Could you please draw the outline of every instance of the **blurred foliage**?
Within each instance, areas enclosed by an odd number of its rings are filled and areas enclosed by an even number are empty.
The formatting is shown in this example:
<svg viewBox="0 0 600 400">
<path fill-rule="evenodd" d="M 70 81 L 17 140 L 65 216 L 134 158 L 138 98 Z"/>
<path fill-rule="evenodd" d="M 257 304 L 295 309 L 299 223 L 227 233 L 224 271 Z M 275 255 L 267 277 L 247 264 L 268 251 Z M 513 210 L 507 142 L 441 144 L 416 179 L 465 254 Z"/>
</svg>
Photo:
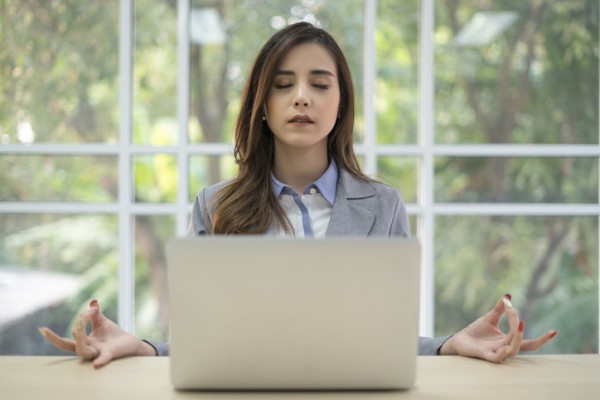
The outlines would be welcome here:
<svg viewBox="0 0 600 400">
<path fill-rule="evenodd" d="M 164 0 L 159 1 L 147 0 L 135 0 L 134 19 L 135 30 L 134 35 L 133 76 L 133 120 L 133 143 L 143 145 L 165 146 L 178 144 L 177 100 L 176 96 L 177 86 L 177 26 L 175 5 L 176 1 Z"/>
<path fill-rule="evenodd" d="M 477 0 L 436 1 L 435 52 L 435 143 L 598 144 L 598 2 L 594 0 Z M 598 350 L 598 217 L 467 217 L 458 215 L 435 217 L 435 334 L 453 333 L 490 308 L 501 295 L 509 291 L 525 319 L 528 336 L 556 328 L 562 332 L 543 352 L 593 352 Z M 43 0 L 0 0 L 0 143 L 119 143 L 118 1 Z M 305 20 L 322 26 L 334 35 L 345 52 L 354 77 L 357 105 L 355 137 L 360 144 L 363 136 L 363 1 L 291 0 L 191 0 L 191 10 L 216 10 L 226 41 L 190 44 L 190 143 L 230 142 L 242 87 L 258 49 L 270 35 L 290 22 Z M 72 317 L 93 298 L 99 299 L 106 314 L 115 319 L 118 299 L 118 225 L 116 216 L 0 214 L 0 263 L 32 269 L 50 269 L 84 276 L 81 293 L 53 313 L 67 335 Z M 435 161 L 435 199 L 441 202 L 513 202 L 598 203 L 598 161 L 591 158 L 438 157 Z M 170 146 L 179 144 L 177 113 L 177 13 L 175 0 L 136 0 L 135 5 L 132 143 L 141 145 Z M 419 0 L 379 0 L 375 35 L 377 82 L 376 112 L 378 144 L 417 144 Z M 50 201 L 117 202 L 119 181 L 117 159 L 110 156 L 0 155 L 0 201 Z M 135 217 L 136 329 L 142 336 L 167 339 L 163 245 L 175 232 L 173 215 Z M 135 199 L 139 202 L 174 203 L 177 197 L 178 164 L 171 154 L 132 156 Z M 378 177 L 400 189 L 408 202 L 419 202 L 419 160 L 413 157 L 381 156 L 377 158 Z M 474 15 L 482 12 L 511 11 L 517 18 L 489 42 L 478 46 L 459 45 L 455 38 Z M 204 186 L 232 176 L 236 166 L 230 156 L 198 155 L 189 159 L 190 198 Z M 416 217 L 410 217 L 416 234 Z"/>
<path fill-rule="evenodd" d="M 448 216 L 436 218 L 435 252 L 436 318 L 437 334 L 450 334 L 485 312 L 505 293 L 512 293 L 513 303 L 520 311 L 525 322 L 528 335 L 540 334 L 550 329 L 557 329 L 567 337 L 551 347 L 553 352 L 582 352 L 597 351 L 598 313 L 598 260 L 597 256 L 598 230 L 597 219 L 581 217 L 481 217 Z M 572 336 L 568 336 L 573 329 L 578 330 L 577 337 L 586 339 L 582 341 L 574 341 Z"/>
<path fill-rule="evenodd" d="M 598 143 L 598 29 L 599 5 L 597 1 L 583 0 L 552 1 L 486 0 L 475 2 L 452 0 L 440 3 L 436 10 L 436 116 L 436 142 L 445 143 Z M 477 45 L 460 44 L 454 39 L 476 14 L 483 11 L 490 13 L 506 11 L 515 13 L 516 20 L 488 43 Z M 490 18 L 488 24 L 499 24 L 498 20 Z"/>
<path fill-rule="evenodd" d="M 598 57 L 599 5 L 597 1 L 521 1 L 513 0 L 472 2 L 454 0 L 439 3 L 436 9 L 436 90 L 435 117 L 436 141 L 441 143 L 598 144 Z M 524 321 L 527 335 L 538 335 L 549 329 L 559 329 L 561 338 L 545 348 L 545 352 L 598 352 L 598 217 L 488 217 L 442 216 L 436 218 L 435 239 L 436 334 L 452 333 L 486 311 L 505 293 L 511 293 Z M 575 158 L 439 157 L 435 162 L 435 201 L 458 202 L 598 203 L 598 158 Z M 489 42 L 468 46 L 455 39 L 474 16 L 483 11 L 489 13 L 488 25 L 496 23 L 493 12 L 510 11 L 517 18 Z"/>
<path fill-rule="evenodd" d="M 78 201 L 104 203 L 114 201 L 112 192 L 116 192 L 118 162 L 117 157 L 112 156 L 32 155 L 5 154 L 0 157 L 0 182 L 7 183 L 0 186 L 0 200 L 5 201 Z"/>
<path fill-rule="evenodd" d="M 165 202 L 175 202 L 177 197 L 177 186 L 178 182 L 177 169 L 177 161 L 174 155 L 161 154 L 150 156 L 135 156 L 133 160 L 133 166 L 135 181 L 135 201 L 142 202 L 158 203 Z"/>
<path fill-rule="evenodd" d="M 0 4 L 1 25 L 0 34 L 0 63 L 2 82 L 0 93 L 0 132 L 4 142 L 18 143 L 17 132 L 19 123 L 30 123 L 37 142 L 81 143 L 86 142 L 116 142 L 118 135 L 118 6 L 118 0 L 101 1 L 56 0 L 50 1 L 43 0 L 19 1 L 2 0 Z"/>
<path fill-rule="evenodd" d="M 418 43 L 419 1 L 415 0 L 404 1 L 384 0 L 379 0 L 377 14 L 377 29 L 375 35 L 376 63 L 377 73 L 376 92 L 377 142 L 383 144 L 416 144 L 418 140 L 417 120 L 418 116 Z"/>
<path fill-rule="evenodd" d="M 67 216 L 14 214 L 6 215 L 0 215 L 0 232 L 7 232 L 2 241 L 3 246 L 0 255 L 0 265 L 11 265 L 29 269 L 51 270 L 61 272 L 75 274 L 84 274 L 93 266 L 102 261 L 107 255 L 115 252 L 118 245 L 117 216 L 71 215 Z"/>
<path fill-rule="evenodd" d="M 436 202 L 492 202 L 496 201 L 534 203 L 598 203 L 598 158 L 586 157 L 573 158 L 565 157 L 521 157 L 517 158 L 497 157 L 437 157 L 436 162 L 435 187 Z M 506 166 L 506 174 L 497 178 L 483 173 L 477 176 L 471 171 L 493 171 L 498 162 Z M 501 185 L 502 196 L 494 198 L 495 192 L 494 185 Z"/>
</svg>

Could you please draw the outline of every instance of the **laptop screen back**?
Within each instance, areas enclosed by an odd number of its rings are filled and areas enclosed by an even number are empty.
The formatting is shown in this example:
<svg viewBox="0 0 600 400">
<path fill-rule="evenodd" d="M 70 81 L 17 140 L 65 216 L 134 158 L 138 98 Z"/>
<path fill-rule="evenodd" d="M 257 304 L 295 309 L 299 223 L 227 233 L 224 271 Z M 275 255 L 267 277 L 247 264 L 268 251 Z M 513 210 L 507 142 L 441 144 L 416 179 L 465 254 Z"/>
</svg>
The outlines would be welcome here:
<svg viewBox="0 0 600 400">
<path fill-rule="evenodd" d="M 171 379 L 177 389 L 406 389 L 414 384 L 418 337 L 419 266 L 420 250 L 417 240 L 336 238 L 317 240 L 278 239 L 266 237 L 227 236 L 175 239 L 167 245 L 171 318 Z"/>
</svg>

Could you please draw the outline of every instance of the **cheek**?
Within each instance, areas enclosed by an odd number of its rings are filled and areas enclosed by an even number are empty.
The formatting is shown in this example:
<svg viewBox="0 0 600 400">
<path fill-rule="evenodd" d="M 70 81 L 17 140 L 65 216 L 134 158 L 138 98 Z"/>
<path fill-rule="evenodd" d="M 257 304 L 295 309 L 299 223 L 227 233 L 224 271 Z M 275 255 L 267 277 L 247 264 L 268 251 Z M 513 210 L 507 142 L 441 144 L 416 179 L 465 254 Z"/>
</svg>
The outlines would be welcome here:
<svg viewBox="0 0 600 400">
<path fill-rule="evenodd" d="M 334 123 L 337 118 L 339 111 L 340 97 L 338 96 L 332 96 L 331 98 L 327 100 L 326 105 L 327 106 L 323 108 L 327 116 L 327 119 L 333 119 Z"/>
<path fill-rule="evenodd" d="M 327 107 L 325 113 L 322 118 L 323 127 L 327 132 L 327 133 L 331 132 L 337 121 L 337 114 L 338 116 L 337 109 L 337 104 L 335 107 L 331 106 Z"/>
<path fill-rule="evenodd" d="M 266 112 L 269 117 L 273 117 L 277 115 L 280 111 L 281 107 L 281 101 L 278 101 L 278 100 L 275 96 L 271 95 L 267 100 L 265 103 L 265 110 Z"/>
</svg>

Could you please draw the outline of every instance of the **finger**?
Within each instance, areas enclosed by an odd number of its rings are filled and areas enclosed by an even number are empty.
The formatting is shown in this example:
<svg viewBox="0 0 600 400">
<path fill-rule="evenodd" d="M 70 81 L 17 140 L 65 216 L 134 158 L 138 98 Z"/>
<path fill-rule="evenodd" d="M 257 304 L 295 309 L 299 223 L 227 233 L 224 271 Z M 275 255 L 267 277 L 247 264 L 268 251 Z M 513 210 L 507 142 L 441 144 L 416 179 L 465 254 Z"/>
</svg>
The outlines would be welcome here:
<svg viewBox="0 0 600 400">
<path fill-rule="evenodd" d="M 96 311 L 88 309 L 80 314 L 77 319 L 73 328 L 72 332 L 75 342 L 76 353 L 82 357 L 86 359 L 92 359 L 98 356 L 98 351 L 92 347 L 88 343 L 88 336 L 86 332 L 86 326 L 91 317 L 91 314 Z"/>
<path fill-rule="evenodd" d="M 94 359 L 93 364 L 94 368 L 99 368 L 105 365 L 110 362 L 113 358 L 112 353 L 109 351 L 104 350 L 106 351 L 103 351 Z"/>
<path fill-rule="evenodd" d="M 518 324 L 517 332 L 513 336 L 511 341 L 506 345 L 505 352 L 508 358 L 515 355 L 519 352 L 523 338 L 524 325 L 524 321 L 520 320 Z"/>
<path fill-rule="evenodd" d="M 502 300 L 504 309 L 504 313 L 506 314 L 510 330 L 511 336 L 516 335 L 518 331 L 519 325 L 519 318 L 517 310 L 513 307 L 511 302 L 509 298 L 505 297 Z"/>
<path fill-rule="evenodd" d="M 515 355 L 519 353 L 519 346 L 521 342 L 522 338 L 517 336 L 513 341 L 494 350 L 487 350 L 483 352 L 480 358 L 489 361 L 493 362 L 498 363 L 502 362 L 508 358 Z"/>
<path fill-rule="evenodd" d="M 504 342 L 507 347 L 505 350 L 507 357 L 515 355 L 518 353 L 523 336 L 523 330 L 524 326 L 522 321 L 519 321 L 518 313 L 512 304 L 509 298 L 505 297 L 502 301 L 509 326 L 509 331 Z"/>
<path fill-rule="evenodd" d="M 559 332 L 555 330 L 546 332 L 544 335 L 534 339 L 523 340 L 520 347 L 520 351 L 531 351 L 536 350 L 546 344 L 550 340 L 554 338 Z"/>
<path fill-rule="evenodd" d="M 76 351 L 75 340 L 65 338 L 60 336 L 55 333 L 50 329 L 46 327 L 38 328 L 41 335 L 53 345 L 61 350 L 75 353 Z"/>
<path fill-rule="evenodd" d="M 492 362 L 499 363 L 505 360 L 508 356 L 506 349 L 507 349 L 507 346 L 503 346 L 500 348 L 496 350 L 498 351 L 487 350 L 482 353 L 480 358 L 484 359 L 484 360 Z"/>
</svg>

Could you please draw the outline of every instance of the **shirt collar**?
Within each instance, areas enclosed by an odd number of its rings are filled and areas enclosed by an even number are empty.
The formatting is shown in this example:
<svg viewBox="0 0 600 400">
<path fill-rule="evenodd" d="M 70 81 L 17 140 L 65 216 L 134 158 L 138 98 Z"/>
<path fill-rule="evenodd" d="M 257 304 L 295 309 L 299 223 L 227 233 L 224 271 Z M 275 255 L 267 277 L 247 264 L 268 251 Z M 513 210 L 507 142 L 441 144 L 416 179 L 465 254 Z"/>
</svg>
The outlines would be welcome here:
<svg viewBox="0 0 600 400">
<path fill-rule="evenodd" d="M 333 206 L 335 198 L 339 173 L 337 165 L 335 161 L 332 158 L 326 171 L 313 183 L 307 186 L 307 188 L 316 187 L 326 200 Z M 277 199 L 278 199 L 284 190 L 291 187 L 279 181 L 271 174 L 271 178 L 272 190 Z"/>
</svg>

